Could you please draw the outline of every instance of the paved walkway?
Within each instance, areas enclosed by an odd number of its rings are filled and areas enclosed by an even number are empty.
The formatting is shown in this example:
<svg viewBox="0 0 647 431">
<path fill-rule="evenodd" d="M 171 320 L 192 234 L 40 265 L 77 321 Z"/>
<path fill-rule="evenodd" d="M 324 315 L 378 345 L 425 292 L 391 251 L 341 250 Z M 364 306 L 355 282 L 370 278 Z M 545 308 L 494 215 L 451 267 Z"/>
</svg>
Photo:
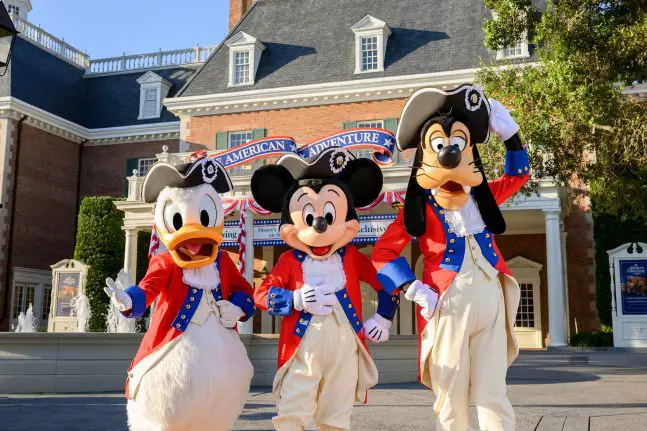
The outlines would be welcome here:
<svg viewBox="0 0 647 431">
<path fill-rule="evenodd" d="M 578 431 L 582 430 L 603 431 L 647 431 L 647 354 L 606 353 L 554 354 L 539 352 L 522 354 L 510 371 L 508 376 L 509 394 L 517 414 L 517 431 Z M 125 405 L 121 394 L 108 395 L 66 396 L 18 396 L 0 397 L 0 431 L 27 431 L 46 430 L 59 431 L 94 430 L 98 431 L 125 430 Z M 386 430 L 429 431 L 435 429 L 431 415 L 433 394 L 415 383 L 380 386 L 369 393 L 369 404 L 355 407 L 352 430 L 357 431 L 381 431 Z M 255 388 L 234 430 L 271 430 L 271 418 L 274 413 L 274 402 L 267 388 Z"/>
</svg>

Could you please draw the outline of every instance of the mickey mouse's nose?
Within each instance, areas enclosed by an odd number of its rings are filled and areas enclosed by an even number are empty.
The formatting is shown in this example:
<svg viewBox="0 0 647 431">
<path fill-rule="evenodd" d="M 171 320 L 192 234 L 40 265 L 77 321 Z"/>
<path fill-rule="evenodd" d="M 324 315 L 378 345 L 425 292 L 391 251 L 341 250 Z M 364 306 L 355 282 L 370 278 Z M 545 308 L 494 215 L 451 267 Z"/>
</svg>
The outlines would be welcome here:
<svg viewBox="0 0 647 431">
<path fill-rule="evenodd" d="M 327 220 L 323 217 L 316 217 L 314 220 L 312 227 L 318 233 L 322 233 L 326 231 L 328 226 L 328 224 Z"/>
<path fill-rule="evenodd" d="M 460 164 L 461 160 L 461 152 L 458 146 L 454 145 L 450 145 L 442 148 L 438 153 L 437 159 L 442 167 L 446 169 L 452 169 L 456 167 Z"/>
</svg>

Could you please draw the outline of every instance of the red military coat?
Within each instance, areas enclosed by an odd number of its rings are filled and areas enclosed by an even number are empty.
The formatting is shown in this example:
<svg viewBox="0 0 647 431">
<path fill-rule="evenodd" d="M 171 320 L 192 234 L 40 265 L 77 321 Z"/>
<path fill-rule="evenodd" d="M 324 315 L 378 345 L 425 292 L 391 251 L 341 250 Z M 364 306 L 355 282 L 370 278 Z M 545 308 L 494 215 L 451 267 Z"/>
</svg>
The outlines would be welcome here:
<svg viewBox="0 0 647 431">
<path fill-rule="evenodd" d="M 129 371 L 148 355 L 182 334 L 188 325 L 200 302 L 201 295 L 210 293 L 218 299 L 228 300 L 241 308 L 246 314 L 245 319 L 250 318 L 256 310 L 252 299 L 253 289 L 241 274 L 227 253 L 220 250 L 216 262 L 219 270 L 220 286 L 211 292 L 192 288 L 183 282 L 183 269 L 176 265 L 168 252 L 160 253 L 151 259 L 147 273 L 138 285 L 126 289 L 133 303 L 132 308 L 127 316 L 133 318 L 140 317 L 156 298 L 160 297 L 151 316 L 151 322 L 137 353 L 131 364 Z"/>
<path fill-rule="evenodd" d="M 303 279 L 302 262 L 307 257 L 305 253 L 296 250 L 283 253 L 269 275 L 265 279 L 259 288 L 254 291 L 254 298 L 257 306 L 270 314 L 283 316 L 283 320 L 279 340 L 278 365 L 279 369 L 290 360 L 295 353 L 306 331 L 312 315 L 304 311 L 299 312 L 292 307 L 292 296 L 294 291 L 301 288 L 304 284 Z M 373 289 L 378 292 L 378 313 L 392 320 L 399 303 L 399 298 L 386 293 L 377 279 L 375 270 L 369 258 L 365 256 L 352 246 L 348 246 L 338 250 L 343 259 L 343 264 L 346 281 L 346 286 L 344 290 L 337 292 L 337 296 L 352 326 L 366 349 L 366 345 L 362 328 L 362 303 L 360 281 L 370 284 Z"/>
<path fill-rule="evenodd" d="M 426 232 L 417 238 L 423 258 L 422 281 L 436 290 L 441 296 L 452 283 L 460 270 L 464 256 L 465 238 L 458 237 L 445 222 L 444 211 L 430 193 L 426 213 Z M 371 257 L 375 266 L 379 271 L 378 278 L 387 291 L 394 292 L 406 282 L 412 281 L 416 278 L 404 258 L 400 256 L 401 251 L 412 241 L 412 237 L 405 231 L 403 211 L 400 211 L 394 222 L 390 225 L 375 245 Z M 529 169 L 527 153 L 525 149 L 516 151 L 508 151 L 504 176 L 488 182 L 496 202 L 500 205 L 519 191 L 529 178 Z M 486 229 L 482 232 L 474 236 L 480 247 L 483 255 L 493 267 L 501 273 L 512 276 L 496 244 L 494 236 Z M 421 334 L 427 322 L 418 314 L 418 327 Z"/>
</svg>

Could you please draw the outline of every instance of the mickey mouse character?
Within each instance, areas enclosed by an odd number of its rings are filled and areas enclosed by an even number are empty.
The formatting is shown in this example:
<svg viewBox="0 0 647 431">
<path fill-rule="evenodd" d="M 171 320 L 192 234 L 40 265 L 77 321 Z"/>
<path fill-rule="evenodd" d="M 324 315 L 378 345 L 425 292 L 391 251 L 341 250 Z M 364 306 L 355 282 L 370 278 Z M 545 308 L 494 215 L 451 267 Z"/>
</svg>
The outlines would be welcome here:
<svg viewBox="0 0 647 431">
<path fill-rule="evenodd" d="M 418 323 L 420 338 L 420 381 L 434 390 L 436 397 L 434 408 L 442 430 L 469 430 L 468 409 L 471 399 L 477 406 L 480 429 L 495 430 L 512 430 L 516 427 L 514 413 L 506 394 L 505 372 L 519 353 L 513 331 L 521 292 L 496 245 L 493 235 L 505 232 L 505 222 L 498 206 L 511 197 L 526 183 L 529 177 L 528 157 L 518 135 L 518 127 L 505 107 L 495 100 L 487 100 L 478 86 L 465 85 L 449 91 L 426 87 L 414 93 L 405 105 L 397 133 L 397 142 L 400 150 L 416 148 L 415 159 L 407 191 L 404 208 L 373 248 L 372 259 L 379 270 L 378 279 L 389 292 L 406 289 L 405 297 L 419 304 Z M 506 144 L 505 174 L 497 179 L 487 182 L 476 145 L 488 142 L 490 130 Z M 413 237 L 417 238 L 424 260 L 422 282 L 417 279 L 400 253 Z"/>
<path fill-rule="evenodd" d="M 279 345 L 278 371 L 274 380 L 273 390 L 278 397 L 278 413 L 272 420 L 277 430 L 302 430 L 314 419 L 321 430 L 348 430 L 354 401 L 366 401 L 366 391 L 378 381 L 377 370 L 364 341 L 381 342 L 388 340 L 390 327 L 400 298 L 386 293 L 378 281 L 371 261 L 349 244 L 359 231 L 359 223 L 355 207 L 371 204 L 380 193 L 383 181 L 381 171 L 375 163 L 367 159 L 356 159 L 342 148 L 329 148 L 310 162 L 293 155 L 283 156 L 276 165 L 268 165 L 256 171 L 251 179 L 251 188 L 254 198 L 265 209 L 282 214 L 280 233 L 282 239 L 295 250 L 283 253 L 274 268 L 254 294 L 256 305 L 272 315 L 283 316 Z M 368 283 L 378 294 L 378 310 L 372 318 L 363 323 L 360 281 Z"/>
<path fill-rule="evenodd" d="M 144 202 L 155 203 L 155 228 L 168 250 L 152 258 L 146 275 L 140 283 L 125 290 L 111 279 L 107 279 L 106 292 L 126 317 L 137 318 L 157 299 L 149 328 L 129 370 L 126 388 L 129 429 L 133 431 L 177 430 L 190 431 L 215 430 L 226 431 L 232 428 L 243 407 L 249 390 L 253 368 L 234 328 L 237 322 L 251 318 L 255 311 L 252 287 L 241 275 L 227 253 L 218 249 L 223 240 L 224 212 L 219 194 L 232 190 L 231 181 L 220 163 L 201 155 L 197 161 L 177 167 L 166 163 L 156 163 L 146 176 L 143 187 Z"/>
</svg>

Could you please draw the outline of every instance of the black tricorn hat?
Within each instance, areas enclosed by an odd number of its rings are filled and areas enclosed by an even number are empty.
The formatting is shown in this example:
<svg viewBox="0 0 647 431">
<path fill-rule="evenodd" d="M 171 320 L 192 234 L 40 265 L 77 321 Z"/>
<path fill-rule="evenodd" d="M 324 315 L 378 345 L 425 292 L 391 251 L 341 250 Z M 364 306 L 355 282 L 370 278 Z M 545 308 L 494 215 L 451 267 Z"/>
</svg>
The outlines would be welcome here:
<svg viewBox="0 0 647 431">
<path fill-rule="evenodd" d="M 383 183 L 383 178 L 381 170 L 377 164 L 371 160 L 364 158 L 356 158 L 344 148 L 334 147 L 326 150 L 308 161 L 296 155 L 289 154 L 280 158 L 277 164 L 264 166 L 255 171 L 251 180 L 251 190 L 254 198 L 264 209 L 277 213 L 282 212 L 283 199 L 288 190 L 298 183 L 305 185 L 311 180 L 337 180 L 345 183 L 350 191 L 355 207 L 361 207 L 371 204 L 380 194 Z"/>
<path fill-rule="evenodd" d="M 143 200 L 148 203 L 152 203 L 156 201 L 159 194 L 165 187 L 180 188 L 186 188 L 198 186 L 202 184 L 209 184 L 220 194 L 231 191 L 232 185 L 230 178 L 222 165 L 217 161 L 208 157 L 204 157 L 195 161 L 175 166 L 171 164 L 163 162 L 155 163 L 151 168 L 145 178 L 142 191 Z"/>
<path fill-rule="evenodd" d="M 420 135 L 421 129 L 428 119 L 440 114 L 454 114 L 465 122 L 471 134 L 471 139 L 474 144 L 486 144 L 489 139 L 489 122 L 490 108 L 489 103 L 482 90 L 478 85 L 465 84 L 457 88 L 447 91 L 436 88 L 424 88 L 417 91 L 409 98 L 402 111 L 396 135 L 397 146 L 401 150 L 416 148 L 420 141 Z"/>
</svg>

